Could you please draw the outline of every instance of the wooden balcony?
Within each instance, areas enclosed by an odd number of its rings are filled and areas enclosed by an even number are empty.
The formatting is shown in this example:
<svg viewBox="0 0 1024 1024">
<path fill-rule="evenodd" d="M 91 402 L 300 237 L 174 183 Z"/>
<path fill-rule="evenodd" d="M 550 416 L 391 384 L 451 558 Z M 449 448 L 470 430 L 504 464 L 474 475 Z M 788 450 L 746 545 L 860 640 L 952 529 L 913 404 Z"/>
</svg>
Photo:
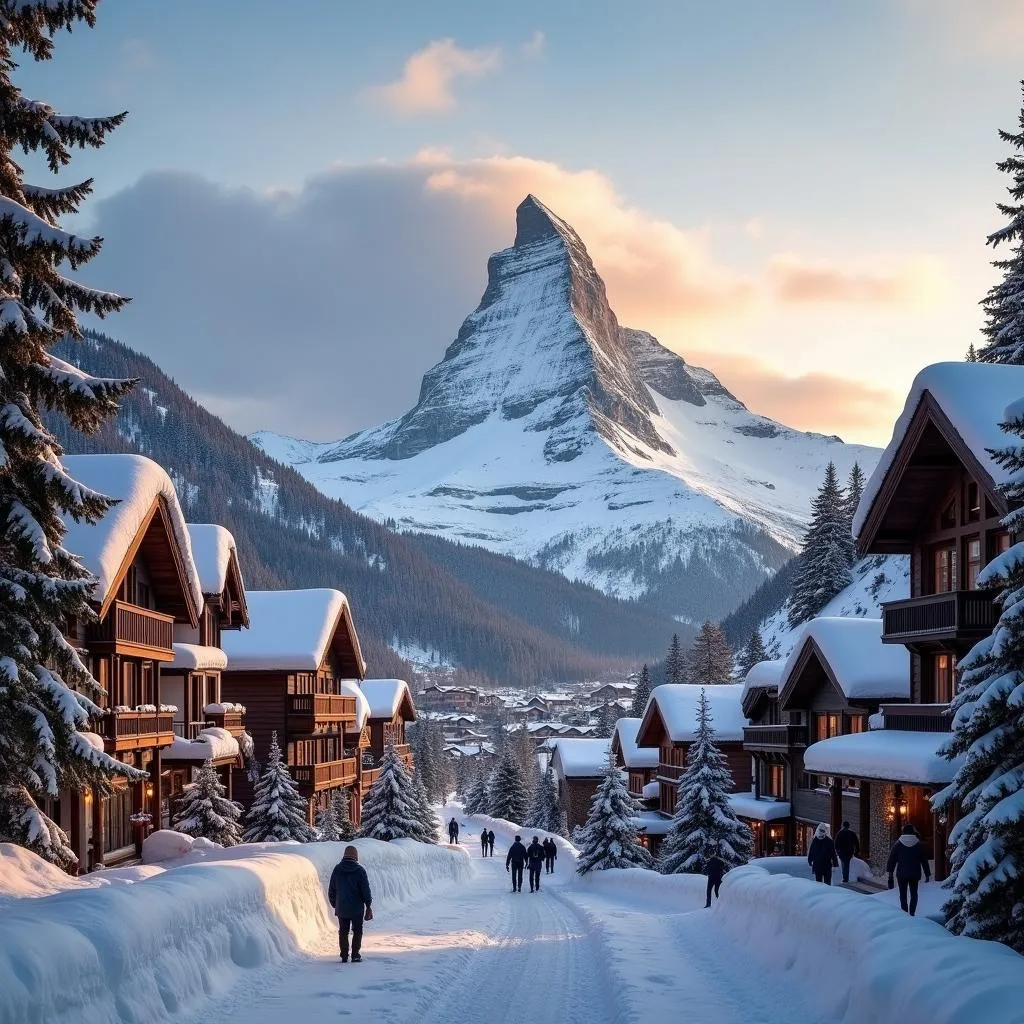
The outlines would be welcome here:
<svg viewBox="0 0 1024 1024">
<path fill-rule="evenodd" d="M 889 602 L 882 605 L 883 622 L 882 641 L 888 643 L 901 643 L 911 647 L 946 641 L 960 641 L 971 644 L 991 633 L 998 618 L 998 610 L 993 603 L 994 592 L 985 590 L 969 591 L 961 590 Z"/>
<path fill-rule="evenodd" d="M 313 732 L 318 725 L 335 724 L 349 724 L 354 729 L 357 718 L 357 704 L 355 696 L 330 694 L 289 694 L 287 700 L 288 731 L 292 733 Z"/>
<path fill-rule="evenodd" d="M 884 729 L 918 732 L 950 732 L 952 728 L 952 718 L 947 704 L 882 704 L 881 710 L 884 717 Z"/>
<path fill-rule="evenodd" d="M 196 721 L 194 722 L 173 722 L 173 729 L 176 736 L 184 739 L 193 740 L 197 738 L 200 732 L 207 727 L 208 722 L 202 721 Z"/>
<path fill-rule="evenodd" d="M 363 795 L 370 788 L 380 775 L 380 767 L 373 768 L 363 768 L 360 775 L 360 779 Z"/>
<path fill-rule="evenodd" d="M 90 625 L 88 633 L 88 644 L 92 654 L 115 654 L 168 662 L 174 660 L 173 643 L 174 617 L 122 601 L 113 601 L 103 621 Z"/>
<path fill-rule="evenodd" d="M 807 747 L 807 727 L 802 725 L 776 724 L 772 725 L 749 726 L 744 728 L 744 750 L 755 752 L 786 754 L 792 750 Z"/>
<path fill-rule="evenodd" d="M 354 784 L 357 780 L 357 761 L 354 757 L 308 765 L 298 765 L 290 766 L 290 771 L 301 793 L 307 797 L 316 791 Z"/>
<path fill-rule="evenodd" d="M 143 748 L 157 748 L 172 745 L 175 733 L 172 712 L 108 711 L 95 721 L 96 730 L 103 739 L 105 751 L 111 753 L 131 751 Z"/>
<path fill-rule="evenodd" d="M 237 739 L 245 730 L 245 712 L 231 711 L 230 712 L 210 713 L 206 714 L 206 725 L 223 729 Z"/>
<path fill-rule="evenodd" d="M 663 763 L 659 765 L 656 774 L 657 778 L 672 780 L 678 780 L 686 768 L 682 766 L 667 765 Z"/>
</svg>

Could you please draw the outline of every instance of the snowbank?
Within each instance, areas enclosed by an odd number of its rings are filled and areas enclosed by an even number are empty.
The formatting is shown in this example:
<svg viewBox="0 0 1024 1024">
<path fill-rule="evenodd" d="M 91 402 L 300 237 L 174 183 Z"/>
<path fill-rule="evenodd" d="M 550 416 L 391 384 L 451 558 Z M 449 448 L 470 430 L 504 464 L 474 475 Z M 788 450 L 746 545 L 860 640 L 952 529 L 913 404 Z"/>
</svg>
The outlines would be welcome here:
<svg viewBox="0 0 1024 1024">
<path fill-rule="evenodd" d="M 942 1024 L 1019 1024 L 1024 1003 L 1024 959 L 1005 946 L 953 936 L 931 920 L 903 915 L 877 900 L 860 894 L 785 876 L 770 875 L 757 866 L 749 865 L 730 872 L 723 883 L 722 897 L 711 910 L 713 924 L 747 951 L 743 969 L 768 969 L 774 984 L 796 988 L 816 1012 L 815 1019 L 850 1024 L 896 1021 Z"/>
<path fill-rule="evenodd" d="M 447 821 L 454 816 L 461 826 L 460 839 L 471 837 L 478 842 L 480 830 L 486 829 L 495 833 L 496 843 L 496 856 L 505 853 L 517 834 L 528 844 L 534 836 L 538 836 L 542 843 L 546 837 L 553 839 L 558 847 L 558 857 L 563 864 L 568 860 L 574 865 L 579 852 L 570 842 L 559 835 L 539 829 L 520 826 L 504 819 L 493 818 L 487 815 L 466 815 L 461 804 L 455 803 L 445 806 L 441 813 L 442 820 Z"/>
<path fill-rule="evenodd" d="M 643 909 L 653 904 L 659 911 L 669 913 L 685 912 L 705 907 L 707 878 L 703 875 L 683 874 L 662 875 L 658 872 L 642 868 L 618 868 L 590 872 L 574 880 L 574 888 L 581 892 L 602 895 L 627 903 L 631 909 Z"/>
<path fill-rule="evenodd" d="M 0 917 L 0 1024 L 45 1021 L 50 1024 L 156 1024 L 230 987 L 244 970 L 281 962 L 332 940 L 336 926 L 325 896 L 325 885 L 346 844 L 263 844 L 192 853 L 209 859 L 172 868 L 135 884 L 62 892 L 52 896 L 9 903 Z M 469 879 L 469 858 L 455 850 L 402 841 L 390 844 L 363 839 L 354 843 L 369 874 L 378 918 L 442 885 Z"/>
<path fill-rule="evenodd" d="M 785 875 L 802 879 L 810 879 L 811 873 L 806 856 L 774 856 L 750 860 L 750 864 L 772 874 Z M 869 880 L 873 878 L 869 864 L 862 859 L 854 857 L 851 862 L 850 875 L 852 881 Z M 833 868 L 833 883 L 841 878 L 841 868 Z"/>
</svg>

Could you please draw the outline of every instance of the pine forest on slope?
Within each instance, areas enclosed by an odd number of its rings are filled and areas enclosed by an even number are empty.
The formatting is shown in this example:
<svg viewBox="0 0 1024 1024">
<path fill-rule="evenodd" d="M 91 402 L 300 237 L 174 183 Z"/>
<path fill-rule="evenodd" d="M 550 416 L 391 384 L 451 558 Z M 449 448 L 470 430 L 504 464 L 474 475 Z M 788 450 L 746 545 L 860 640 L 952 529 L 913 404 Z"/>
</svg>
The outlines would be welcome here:
<svg viewBox="0 0 1024 1024">
<path fill-rule="evenodd" d="M 146 357 L 107 337 L 90 333 L 83 343 L 62 342 L 54 353 L 101 377 L 138 377 L 139 385 L 123 402 L 117 418 L 92 437 L 83 437 L 52 416 L 49 424 L 69 452 L 138 451 L 155 459 L 170 472 L 189 520 L 222 523 L 235 534 L 247 585 L 251 589 L 317 586 L 336 586 L 349 592 L 372 674 L 406 676 L 412 669 L 390 648 L 431 652 L 438 663 L 456 665 L 465 678 L 529 684 L 566 679 L 595 678 L 624 669 L 662 650 L 677 623 L 549 572 L 474 548 L 457 547 L 440 540 L 399 535 L 317 491 L 295 472 L 276 463 L 192 399 Z"/>
<path fill-rule="evenodd" d="M 439 362 L 424 375 L 418 404 L 400 418 L 333 443 L 317 444 L 260 431 L 251 438 L 267 453 L 294 467 L 319 489 L 404 532 L 423 532 L 480 546 L 550 569 L 692 624 L 726 616 L 787 560 L 800 544 L 814 493 L 830 460 L 844 479 L 855 460 L 869 472 L 879 455 L 873 448 L 845 444 L 835 437 L 794 430 L 751 412 L 707 370 L 689 365 L 646 332 L 620 327 L 584 245 L 573 229 L 531 196 L 519 204 L 515 245 L 489 258 L 487 291 Z"/>
</svg>

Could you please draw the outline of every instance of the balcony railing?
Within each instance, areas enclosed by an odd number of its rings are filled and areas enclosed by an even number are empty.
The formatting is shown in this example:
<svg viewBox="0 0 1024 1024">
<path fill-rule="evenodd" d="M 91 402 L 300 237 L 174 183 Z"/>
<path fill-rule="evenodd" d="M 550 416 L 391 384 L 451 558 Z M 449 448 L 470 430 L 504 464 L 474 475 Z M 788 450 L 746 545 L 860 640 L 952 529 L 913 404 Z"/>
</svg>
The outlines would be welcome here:
<svg viewBox="0 0 1024 1024">
<path fill-rule="evenodd" d="M 348 722 L 355 723 L 357 716 L 357 704 L 355 696 L 330 694 L 290 694 L 287 699 L 287 713 L 290 718 L 289 727 L 294 730 L 310 729 L 316 724 L 322 724 L 334 722 Z"/>
<path fill-rule="evenodd" d="M 881 706 L 885 729 L 918 732 L 950 732 L 952 728 L 952 718 L 947 704 L 886 704 Z"/>
<path fill-rule="evenodd" d="M 94 645 L 109 645 L 111 652 L 118 651 L 128 653 L 140 652 L 150 654 L 160 652 L 166 656 L 163 660 L 173 660 L 173 633 L 174 617 L 126 602 L 115 601 L 102 621 L 91 626 L 89 632 L 90 643 Z"/>
<path fill-rule="evenodd" d="M 97 721 L 97 730 L 104 740 L 107 752 L 131 750 L 140 748 L 169 746 L 173 741 L 175 731 L 172 712 L 107 711 Z"/>
<path fill-rule="evenodd" d="M 677 781 L 685 770 L 684 766 L 667 765 L 663 763 L 658 766 L 657 773 L 658 777 Z"/>
<path fill-rule="evenodd" d="M 364 767 L 361 772 L 360 778 L 364 793 L 376 781 L 380 774 L 380 767 L 370 768 Z"/>
<path fill-rule="evenodd" d="M 807 742 L 807 726 L 786 724 L 751 726 L 744 728 L 744 749 L 776 752 L 786 752 L 792 749 L 805 747 Z"/>
<path fill-rule="evenodd" d="M 960 590 L 939 594 L 921 596 L 883 604 L 883 642 L 896 643 L 912 642 L 916 640 L 970 639 L 983 637 L 992 631 L 998 618 L 998 611 L 993 602 L 994 592 L 985 590 L 971 591 Z"/>
<path fill-rule="evenodd" d="M 224 729 L 237 739 L 245 729 L 245 713 L 236 711 L 224 712 L 207 714 L 207 725 Z"/>
<path fill-rule="evenodd" d="M 194 722 L 173 722 L 173 730 L 175 735 L 183 739 L 194 740 L 209 724 L 204 721 L 198 721 Z"/>
<path fill-rule="evenodd" d="M 290 769 L 296 783 L 301 791 L 308 793 L 318 790 L 333 788 L 354 783 L 357 777 L 357 764 L 354 757 L 308 765 L 295 765 Z"/>
</svg>

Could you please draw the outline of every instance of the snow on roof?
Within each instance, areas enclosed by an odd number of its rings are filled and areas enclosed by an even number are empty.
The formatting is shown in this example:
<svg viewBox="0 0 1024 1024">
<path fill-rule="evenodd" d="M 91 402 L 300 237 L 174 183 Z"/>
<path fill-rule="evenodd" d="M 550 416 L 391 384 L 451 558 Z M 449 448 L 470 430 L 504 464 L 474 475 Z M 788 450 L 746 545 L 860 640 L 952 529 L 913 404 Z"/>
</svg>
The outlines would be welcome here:
<svg viewBox="0 0 1024 1024">
<path fill-rule="evenodd" d="M 813 639 L 831 668 L 844 695 L 849 699 L 910 698 L 910 665 L 909 654 L 905 646 L 881 643 L 882 620 L 854 617 L 819 617 L 810 620 L 802 627 L 783 670 L 782 684 L 787 685 L 808 639 Z"/>
<path fill-rule="evenodd" d="M 614 736 L 618 738 L 619 746 L 626 767 L 635 769 L 656 768 L 659 763 L 659 749 L 651 747 L 638 747 L 636 741 L 642 719 L 629 717 L 618 719 L 615 726 Z"/>
<path fill-rule="evenodd" d="M 563 776 L 568 777 L 597 777 L 605 775 L 608 765 L 608 756 L 611 744 L 610 738 L 559 738 L 553 741 L 554 756 L 560 763 Z"/>
<path fill-rule="evenodd" d="M 944 785 L 950 783 L 963 761 L 962 757 L 949 762 L 937 750 L 949 737 L 949 733 L 921 732 L 883 729 L 863 733 L 839 736 L 817 742 L 807 747 L 804 756 L 804 769 L 810 772 L 924 785 Z"/>
<path fill-rule="evenodd" d="M 773 821 L 790 817 L 791 811 L 791 806 L 789 802 L 755 798 L 753 791 L 729 794 L 729 801 L 732 809 L 736 814 L 749 819 L 761 821 Z"/>
<path fill-rule="evenodd" d="M 777 692 L 786 662 L 784 658 L 779 660 L 763 661 L 756 663 L 748 672 L 744 680 L 742 696 L 744 699 L 751 690 L 760 688 Z"/>
<path fill-rule="evenodd" d="M 892 437 L 865 486 L 853 523 L 853 536 L 859 535 L 925 392 L 932 396 L 961 438 L 997 485 L 1005 480 L 1006 472 L 993 461 L 986 449 L 1003 447 L 1007 436 L 998 428 L 1005 409 L 1024 396 L 1024 367 L 1012 365 L 963 362 L 946 362 L 927 366 L 918 373 L 909 392 L 903 412 L 895 424 Z"/>
<path fill-rule="evenodd" d="M 697 708 L 701 690 L 706 692 L 712 715 L 712 723 L 718 741 L 733 741 L 742 740 L 744 726 L 748 723 L 742 712 L 741 701 L 743 684 L 710 685 L 704 686 L 693 684 L 666 684 L 653 688 L 648 708 L 652 701 L 657 707 L 672 742 L 692 742 L 695 737 Z"/>
<path fill-rule="evenodd" d="M 493 745 L 487 742 L 480 744 L 465 744 L 449 743 L 445 745 L 445 749 L 449 751 L 453 751 L 464 757 L 472 757 L 480 755 L 481 751 L 485 755 L 493 755 L 495 751 Z"/>
<path fill-rule="evenodd" d="M 221 670 L 226 669 L 228 661 L 227 656 L 221 648 L 174 642 L 173 647 L 175 656 L 173 661 L 163 667 L 163 672 L 186 671 Z"/>
<path fill-rule="evenodd" d="M 644 785 L 641 792 L 644 799 L 657 799 L 660 795 L 660 783 L 656 780 L 652 780 L 652 781 Z"/>
<path fill-rule="evenodd" d="M 161 752 L 164 760 L 199 762 L 227 758 L 237 758 L 239 754 L 239 745 L 237 739 L 224 729 L 216 727 L 208 727 L 200 732 L 195 739 L 189 740 L 175 735 L 172 745 Z"/>
<path fill-rule="evenodd" d="M 362 680 L 361 687 L 364 695 L 369 705 L 371 718 L 379 718 L 390 719 L 397 713 L 405 696 L 411 701 L 411 696 L 408 685 L 405 681 L 397 679 Z"/>
<path fill-rule="evenodd" d="M 656 811 L 645 811 L 631 819 L 636 829 L 646 835 L 667 835 L 672 826 L 672 818 L 663 815 Z"/>
<path fill-rule="evenodd" d="M 363 690 L 354 682 L 347 680 L 342 680 L 337 683 L 339 694 L 353 696 L 357 699 L 357 728 L 360 732 L 365 726 L 367 721 L 371 716 L 370 704 Z"/>
<path fill-rule="evenodd" d="M 193 556 L 203 593 L 211 595 L 220 595 L 226 584 L 228 570 L 232 553 L 237 555 L 235 541 L 232 534 L 224 527 L 214 524 L 188 524 L 188 532 L 190 537 Z"/>
<path fill-rule="evenodd" d="M 251 625 L 248 630 L 224 632 L 221 638 L 221 645 L 228 657 L 228 669 L 233 670 L 317 670 L 323 660 L 347 603 L 346 595 L 337 590 L 324 588 L 304 590 L 248 591 L 247 598 Z"/>
<path fill-rule="evenodd" d="M 163 496 L 167 509 L 171 527 L 181 551 L 192 602 L 197 611 L 202 608 L 203 600 L 198 575 L 192 556 L 189 534 L 173 483 L 162 467 L 144 456 L 129 454 L 63 456 L 62 463 L 69 476 L 87 487 L 119 501 L 98 522 L 91 524 L 69 520 L 63 545 L 69 551 L 79 556 L 85 566 L 99 581 L 94 591 L 94 598 L 101 606 L 108 600 L 124 561 L 155 500 Z"/>
</svg>

